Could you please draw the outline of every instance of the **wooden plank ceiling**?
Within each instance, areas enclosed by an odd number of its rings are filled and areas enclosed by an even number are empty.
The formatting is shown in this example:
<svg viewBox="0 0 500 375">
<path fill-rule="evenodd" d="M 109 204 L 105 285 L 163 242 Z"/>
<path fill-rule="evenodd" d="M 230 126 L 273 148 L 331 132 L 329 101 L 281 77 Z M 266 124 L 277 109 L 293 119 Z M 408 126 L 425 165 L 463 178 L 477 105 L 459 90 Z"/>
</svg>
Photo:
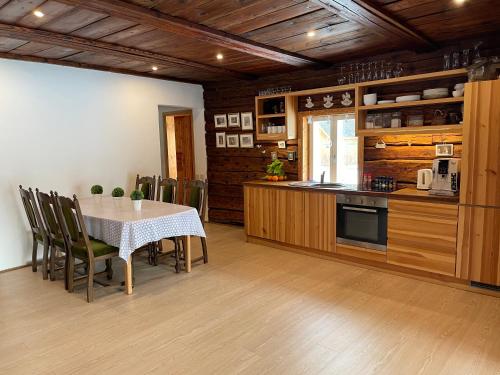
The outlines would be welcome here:
<svg viewBox="0 0 500 375">
<path fill-rule="evenodd" d="M 20 59 L 149 76 L 192 82 L 216 81 L 236 78 L 246 80 L 265 75 L 308 67 L 326 66 L 350 58 L 399 49 L 431 49 L 446 41 L 500 32 L 500 8 L 495 0 L 467 0 L 461 5 L 455 0 L 193 0 L 0 0 L 0 57 Z M 41 11 L 45 16 L 37 17 L 33 11 Z M 222 54 L 224 59 L 218 60 L 216 54 Z"/>
</svg>

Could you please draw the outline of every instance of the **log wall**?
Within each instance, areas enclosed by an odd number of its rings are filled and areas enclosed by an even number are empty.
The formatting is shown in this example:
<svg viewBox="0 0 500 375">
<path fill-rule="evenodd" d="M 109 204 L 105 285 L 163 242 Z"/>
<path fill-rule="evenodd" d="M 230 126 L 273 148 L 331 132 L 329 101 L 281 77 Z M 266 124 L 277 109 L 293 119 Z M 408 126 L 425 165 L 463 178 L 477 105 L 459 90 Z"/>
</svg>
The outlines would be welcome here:
<svg viewBox="0 0 500 375">
<path fill-rule="evenodd" d="M 299 161 L 291 162 L 286 161 L 286 150 L 278 150 L 276 143 L 255 142 L 256 147 L 249 149 L 241 149 L 215 148 L 215 131 L 223 131 L 230 133 L 244 133 L 240 130 L 215 129 L 213 115 L 237 112 L 255 112 L 255 97 L 260 89 L 274 87 L 291 86 L 293 91 L 336 85 L 339 74 L 339 64 L 335 68 L 319 70 L 305 70 L 273 75 L 253 81 L 227 81 L 205 84 L 204 90 L 209 192 L 208 200 L 210 221 L 243 224 L 243 182 L 264 177 L 266 165 L 271 162 L 271 151 L 278 151 L 280 159 L 285 162 L 285 170 L 290 179 L 297 179 Z M 403 186 L 416 183 L 416 171 L 421 168 L 428 168 L 434 156 L 435 143 L 450 142 L 454 144 L 457 158 L 461 155 L 461 135 L 418 135 L 382 137 L 387 145 L 387 149 L 375 149 L 374 145 L 378 139 L 374 137 L 366 138 L 365 151 L 365 172 L 375 175 L 392 175 Z M 464 41 L 457 44 L 448 46 L 444 49 L 426 53 L 418 53 L 406 51 L 378 56 L 372 56 L 362 61 L 382 60 L 405 63 L 405 75 L 437 71 L 442 68 L 442 57 L 445 52 L 471 47 L 475 41 Z M 483 51 L 486 56 L 500 54 L 497 41 L 483 38 L 485 44 Z M 297 144 L 287 144 L 287 150 L 297 151 Z"/>
</svg>

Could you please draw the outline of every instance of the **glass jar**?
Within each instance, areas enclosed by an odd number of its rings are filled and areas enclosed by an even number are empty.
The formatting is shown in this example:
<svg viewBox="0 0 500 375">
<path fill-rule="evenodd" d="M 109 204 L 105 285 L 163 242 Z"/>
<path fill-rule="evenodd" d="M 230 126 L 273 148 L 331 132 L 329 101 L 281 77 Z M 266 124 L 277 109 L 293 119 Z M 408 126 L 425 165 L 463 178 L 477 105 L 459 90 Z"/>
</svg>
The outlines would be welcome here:
<svg viewBox="0 0 500 375">
<path fill-rule="evenodd" d="M 393 112 L 391 116 L 391 128 L 400 128 L 402 124 L 402 117 L 401 112 Z"/>
<path fill-rule="evenodd" d="M 369 113 L 366 117 L 365 123 L 365 127 L 366 129 L 370 129 L 374 128 L 374 115 L 370 114 Z"/>
</svg>

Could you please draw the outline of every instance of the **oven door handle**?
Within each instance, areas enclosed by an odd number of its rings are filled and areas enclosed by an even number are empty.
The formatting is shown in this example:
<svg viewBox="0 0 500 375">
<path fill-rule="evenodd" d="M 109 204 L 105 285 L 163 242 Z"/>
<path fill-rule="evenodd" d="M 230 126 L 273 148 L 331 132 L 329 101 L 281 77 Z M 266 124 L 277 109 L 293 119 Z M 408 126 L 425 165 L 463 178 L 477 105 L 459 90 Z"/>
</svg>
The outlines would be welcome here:
<svg viewBox="0 0 500 375">
<path fill-rule="evenodd" d="M 375 209 L 362 208 L 356 207 L 347 206 L 343 206 L 342 208 L 343 210 L 354 211 L 360 212 L 373 213 L 377 213 L 377 210 Z"/>
</svg>

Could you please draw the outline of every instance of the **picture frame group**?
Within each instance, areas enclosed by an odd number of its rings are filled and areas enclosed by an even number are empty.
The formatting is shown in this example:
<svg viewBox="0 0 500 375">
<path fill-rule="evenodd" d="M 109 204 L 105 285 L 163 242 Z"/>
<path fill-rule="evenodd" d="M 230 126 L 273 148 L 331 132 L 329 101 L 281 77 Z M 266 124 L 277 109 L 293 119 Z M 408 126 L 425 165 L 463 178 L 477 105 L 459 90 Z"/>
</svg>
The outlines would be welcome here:
<svg viewBox="0 0 500 375">
<path fill-rule="evenodd" d="M 214 115 L 214 120 L 215 128 L 240 128 L 243 130 L 253 130 L 253 112 L 244 112 L 242 113 L 238 113 L 218 114 Z"/>
<path fill-rule="evenodd" d="M 254 138 L 253 133 L 244 133 L 240 134 L 234 133 L 227 134 L 224 132 L 216 132 L 216 148 L 254 148 Z"/>
</svg>

